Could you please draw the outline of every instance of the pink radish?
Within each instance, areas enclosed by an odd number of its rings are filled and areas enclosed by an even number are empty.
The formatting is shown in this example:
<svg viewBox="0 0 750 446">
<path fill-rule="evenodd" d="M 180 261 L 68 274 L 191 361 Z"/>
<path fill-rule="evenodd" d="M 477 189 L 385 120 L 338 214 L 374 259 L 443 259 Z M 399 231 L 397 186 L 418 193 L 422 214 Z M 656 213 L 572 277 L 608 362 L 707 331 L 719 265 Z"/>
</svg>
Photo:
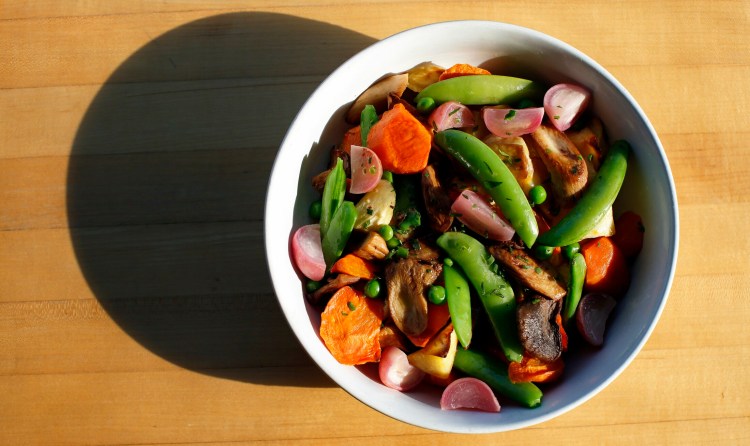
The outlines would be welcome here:
<svg viewBox="0 0 750 446">
<path fill-rule="evenodd" d="M 319 224 L 310 224 L 299 228 L 294 234 L 292 240 L 292 253 L 295 264 L 304 276 L 312 280 L 322 280 L 325 275 L 326 267 L 322 250 L 321 241 L 320 228 Z"/>
<path fill-rule="evenodd" d="M 490 132 L 501 137 L 514 137 L 534 132 L 538 128 L 542 121 L 544 116 L 544 110 L 541 106 L 536 108 L 517 109 L 485 108 L 482 113 L 485 124 Z"/>
<path fill-rule="evenodd" d="M 368 148 L 352 144 L 350 153 L 351 157 L 351 165 L 352 179 L 349 192 L 353 194 L 360 194 L 368 192 L 376 187 L 382 176 L 383 171 L 380 159 L 375 152 Z"/>
<path fill-rule="evenodd" d="M 576 316 L 577 328 L 585 340 L 590 344 L 596 346 L 602 346 L 604 339 L 604 334 L 608 317 L 616 305 L 617 301 L 611 296 L 605 294 L 589 293 L 581 298 L 577 310 Z"/>
<path fill-rule="evenodd" d="M 466 377 L 455 380 L 444 389 L 440 402 L 441 409 L 445 410 L 468 409 L 474 409 L 487 412 L 500 412 L 501 407 L 496 397 L 489 386 L 484 382 L 476 378 L 470 377 Z"/>
<path fill-rule="evenodd" d="M 379 365 L 379 376 L 382 383 L 388 387 L 404 392 L 409 390 L 417 386 L 421 382 L 425 375 L 423 371 L 411 365 L 408 360 L 406 353 L 394 346 L 389 346 L 381 353 L 381 357 Z"/>
<path fill-rule="evenodd" d="M 563 83 L 551 87 L 545 94 L 543 102 L 545 111 L 551 122 L 558 130 L 563 131 L 568 130 L 585 109 L 590 101 L 591 93 L 582 87 L 577 85 Z"/>
<path fill-rule="evenodd" d="M 428 119 L 428 126 L 435 131 L 440 131 L 452 128 L 472 127 L 475 125 L 474 116 L 469 108 L 455 101 L 448 101 L 437 107 L 430 115 Z"/>
<path fill-rule="evenodd" d="M 493 207 L 478 194 L 470 189 L 466 189 L 460 193 L 452 205 L 451 210 L 461 222 L 473 231 L 489 239 L 500 241 L 506 241 L 511 239 L 515 232 L 512 226 L 500 215 L 493 208 Z"/>
</svg>

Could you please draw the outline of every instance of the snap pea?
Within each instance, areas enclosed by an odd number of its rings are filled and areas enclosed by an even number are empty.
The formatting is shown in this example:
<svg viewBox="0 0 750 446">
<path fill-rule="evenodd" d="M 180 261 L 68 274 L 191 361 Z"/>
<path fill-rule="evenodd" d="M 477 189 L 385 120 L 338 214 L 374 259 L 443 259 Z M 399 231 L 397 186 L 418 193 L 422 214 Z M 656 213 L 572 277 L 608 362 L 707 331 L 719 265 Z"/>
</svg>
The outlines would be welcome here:
<svg viewBox="0 0 750 446">
<path fill-rule="evenodd" d="M 363 109 L 360 116 L 360 129 L 362 145 L 363 147 L 367 147 L 367 139 L 370 130 L 373 125 L 378 121 L 378 117 L 376 109 L 373 105 L 367 104 Z"/>
<path fill-rule="evenodd" d="M 501 345 L 503 352 L 509 361 L 518 362 L 522 359 L 523 351 L 518 335 L 516 316 L 516 304 L 512 287 L 507 283 L 503 277 L 492 271 L 491 265 L 495 261 L 480 242 L 467 234 L 456 232 L 447 232 L 438 237 L 436 242 L 462 270 L 477 292 L 485 310 L 493 326 L 495 334 Z"/>
<path fill-rule="evenodd" d="M 346 193 L 346 174 L 344 170 L 342 158 L 337 158 L 336 164 L 327 177 L 325 183 L 321 201 L 320 230 L 323 237 L 328 231 L 329 226 L 334 214 L 343 201 Z"/>
<path fill-rule="evenodd" d="M 483 352 L 468 350 L 458 347 L 453 366 L 467 374 L 483 381 L 494 390 L 501 394 L 530 408 L 539 407 L 543 395 L 540 389 L 533 383 L 512 383 L 508 377 L 507 366 L 502 361 Z"/>
<path fill-rule="evenodd" d="M 435 134 L 435 142 L 469 171 L 482 185 L 490 194 L 521 239 L 529 248 L 533 245 L 539 233 L 537 222 L 530 205 L 523 191 L 513 175 L 508 168 L 496 154 L 485 144 L 475 137 L 459 130 L 450 129 Z"/>
<path fill-rule="evenodd" d="M 630 147 L 626 141 L 618 140 L 611 146 L 595 178 L 584 194 L 569 213 L 548 231 L 541 236 L 538 241 L 541 244 L 551 246 L 563 246 L 578 242 L 600 221 L 614 202 L 619 192 L 625 177 Z"/>
<path fill-rule="evenodd" d="M 353 230 L 357 215 L 357 211 L 355 205 L 349 201 L 345 201 L 338 207 L 331 220 L 328 229 L 322 237 L 322 248 L 324 259 L 329 270 L 332 265 L 342 254 L 345 246 Z"/>
<path fill-rule="evenodd" d="M 424 98 L 431 98 L 438 104 L 450 101 L 457 101 L 466 105 L 481 105 L 513 103 L 522 99 L 539 98 L 544 92 L 542 85 L 529 80 L 513 77 L 497 75 L 469 75 L 446 79 L 430 85 L 421 91 L 415 98 L 417 104 Z"/>
<path fill-rule="evenodd" d="M 570 261 L 570 278 L 568 288 L 568 292 L 565 298 L 564 308 L 562 313 L 563 323 L 567 323 L 570 319 L 574 317 L 577 307 L 581 297 L 587 267 L 584 256 L 580 252 L 576 252 L 572 257 Z"/>
<path fill-rule="evenodd" d="M 445 284 L 446 298 L 452 323 L 459 342 L 464 348 L 468 348 L 472 337 L 472 322 L 469 284 L 463 274 L 455 268 L 445 263 L 443 265 L 443 276 Z"/>
</svg>

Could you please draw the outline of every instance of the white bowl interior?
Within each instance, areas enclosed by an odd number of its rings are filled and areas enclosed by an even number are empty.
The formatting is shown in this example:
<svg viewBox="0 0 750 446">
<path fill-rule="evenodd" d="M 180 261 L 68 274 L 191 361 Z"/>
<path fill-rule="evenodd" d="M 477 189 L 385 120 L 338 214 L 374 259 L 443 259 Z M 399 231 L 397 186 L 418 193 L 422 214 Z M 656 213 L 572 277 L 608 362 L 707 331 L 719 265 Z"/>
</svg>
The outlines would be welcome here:
<svg viewBox="0 0 750 446">
<path fill-rule="evenodd" d="M 536 31 L 496 22 L 459 21 L 435 24 L 409 30 L 374 44 L 349 60 L 327 78 L 310 97 L 291 126 L 278 154 L 270 180 L 266 204 L 265 231 L 268 264 L 274 287 L 282 309 L 292 329 L 314 361 L 338 384 L 355 397 L 379 411 L 407 423 L 441 431 L 470 433 L 507 431 L 542 422 L 570 410 L 593 396 L 615 378 L 638 353 L 653 329 L 665 304 L 675 269 L 678 241 L 678 213 L 673 179 L 662 147 L 651 125 L 632 97 L 614 78 L 595 62 L 570 46 Z M 594 112 L 603 120 L 610 140 L 625 139 L 634 147 L 626 180 L 615 210 L 631 209 L 642 216 L 646 230 L 644 247 L 633 269 L 630 289 L 613 314 L 604 347 L 567 356 L 565 377 L 560 384 L 546 389 L 541 407 L 529 410 L 507 402 L 499 414 L 439 410 L 439 391 L 423 385 L 417 392 L 403 393 L 386 388 L 359 368 L 339 365 L 318 338 L 319 313 L 306 303 L 299 278 L 290 261 L 289 240 L 295 228 L 307 223 L 307 207 L 317 196 L 310 186 L 311 177 L 325 168 L 330 147 L 339 142 L 346 127 L 342 117 L 347 105 L 362 91 L 384 74 L 403 71 L 423 61 L 430 61 L 446 67 L 459 62 L 484 66 L 497 73 L 531 77 L 548 83 L 574 81 L 592 90 Z"/>
</svg>

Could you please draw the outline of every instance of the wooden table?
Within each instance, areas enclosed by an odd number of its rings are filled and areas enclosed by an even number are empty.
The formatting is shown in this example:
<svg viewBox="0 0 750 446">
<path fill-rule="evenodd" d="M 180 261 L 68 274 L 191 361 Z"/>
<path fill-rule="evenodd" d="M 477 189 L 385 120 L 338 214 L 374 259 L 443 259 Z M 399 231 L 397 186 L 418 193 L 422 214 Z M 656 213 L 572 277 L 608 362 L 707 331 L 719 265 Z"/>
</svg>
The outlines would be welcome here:
<svg viewBox="0 0 750 446">
<path fill-rule="evenodd" d="M 159 2 L 124 0 L 97 2 L 48 0 L 33 2 L 9 1 L 0 3 L 0 444 L 301 444 L 536 444 L 585 440 L 613 444 L 735 444 L 750 441 L 750 329 L 748 208 L 750 185 L 750 1 L 607 1 L 533 2 L 384 0 L 377 2 L 236 0 Z M 584 405 L 556 419 L 516 432 L 468 437 L 435 433 L 395 421 L 358 402 L 332 383 L 310 360 L 293 336 L 275 300 L 265 264 L 262 235 L 265 189 L 274 155 L 288 125 L 307 96 L 338 64 L 373 42 L 409 27 L 453 19 L 490 19 L 531 27 L 566 41 L 596 59 L 626 86 L 649 116 L 664 145 L 676 180 L 681 216 L 680 255 L 674 285 L 660 323 L 639 356 L 612 385 Z"/>
</svg>

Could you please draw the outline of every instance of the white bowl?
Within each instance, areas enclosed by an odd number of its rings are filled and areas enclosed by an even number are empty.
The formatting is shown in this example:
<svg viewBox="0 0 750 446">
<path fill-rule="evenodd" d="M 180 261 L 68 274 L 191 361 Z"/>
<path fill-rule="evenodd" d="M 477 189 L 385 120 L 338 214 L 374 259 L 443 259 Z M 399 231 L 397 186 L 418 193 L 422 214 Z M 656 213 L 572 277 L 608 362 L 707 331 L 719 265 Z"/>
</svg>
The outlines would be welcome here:
<svg viewBox="0 0 750 446">
<path fill-rule="evenodd" d="M 625 88 L 597 63 L 571 46 L 537 31 L 502 23 L 482 21 L 455 21 L 424 26 L 400 33 L 376 43 L 357 54 L 332 73 L 309 98 L 290 127 L 276 158 L 269 185 L 265 213 L 265 237 L 268 263 L 273 284 L 282 309 L 292 329 L 305 349 L 322 370 L 351 395 L 380 412 L 407 423 L 440 431 L 465 433 L 498 432 L 521 428 L 548 420 L 572 409 L 594 396 L 618 376 L 639 352 L 654 328 L 665 305 L 676 265 L 679 226 L 675 188 L 666 156 L 657 135 L 641 109 Z M 593 93 L 592 109 L 603 121 L 611 140 L 626 139 L 633 148 L 627 176 L 615 209 L 629 209 L 641 214 L 646 228 L 644 247 L 633 269 L 631 287 L 612 316 L 603 349 L 566 357 L 566 372 L 562 381 L 546 390 L 540 408 L 528 409 L 507 402 L 499 415 L 469 411 L 444 411 L 439 408 L 439 390 L 423 385 L 415 392 L 403 393 L 387 388 L 359 368 L 339 364 L 329 353 L 318 336 L 320 314 L 306 303 L 301 282 L 290 261 L 289 240 L 295 228 L 308 223 L 307 208 L 317 195 L 310 186 L 311 177 L 325 168 L 330 147 L 339 141 L 346 127 L 342 117 L 349 103 L 373 82 L 387 73 L 402 72 L 425 60 L 446 67 L 458 62 L 484 66 L 497 73 L 524 76 L 550 83 L 573 81 L 586 87 Z"/>
</svg>

